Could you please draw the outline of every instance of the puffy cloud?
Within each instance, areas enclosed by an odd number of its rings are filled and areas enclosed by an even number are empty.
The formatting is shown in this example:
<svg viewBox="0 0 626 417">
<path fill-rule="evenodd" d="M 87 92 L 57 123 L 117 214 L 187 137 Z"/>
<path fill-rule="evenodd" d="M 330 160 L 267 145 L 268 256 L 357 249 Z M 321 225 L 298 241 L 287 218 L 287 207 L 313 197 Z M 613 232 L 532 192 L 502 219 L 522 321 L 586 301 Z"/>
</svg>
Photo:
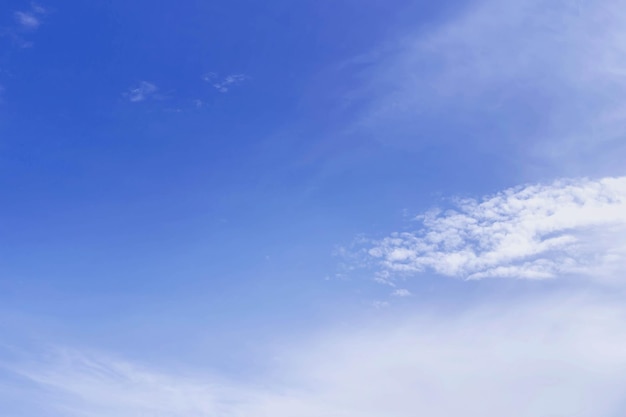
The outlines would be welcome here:
<svg viewBox="0 0 626 417">
<path fill-rule="evenodd" d="M 431 212 L 419 217 L 422 226 L 414 232 L 394 233 L 380 240 L 366 241 L 365 256 L 367 260 L 374 261 L 379 269 L 379 274 L 387 280 L 395 273 L 415 273 L 430 270 L 442 275 L 473 279 L 489 277 L 504 277 L 542 279 L 564 274 L 584 274 L 597 277 L 610 276 L 614 268 L 626 259 L 626 176 L 596 180 L 561 180 L 548 185 L 530 185 L 509 189 L 479 201 L 468 199 L 457 201 L 456 209 L 443 212 Z"/>
</svg>

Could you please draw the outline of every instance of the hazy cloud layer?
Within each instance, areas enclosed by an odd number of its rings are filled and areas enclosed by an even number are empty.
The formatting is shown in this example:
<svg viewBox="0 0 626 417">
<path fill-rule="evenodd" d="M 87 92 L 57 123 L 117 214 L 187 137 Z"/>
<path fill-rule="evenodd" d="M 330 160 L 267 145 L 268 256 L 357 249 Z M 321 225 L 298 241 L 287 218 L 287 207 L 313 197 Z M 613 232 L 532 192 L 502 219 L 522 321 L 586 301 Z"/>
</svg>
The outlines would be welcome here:
<svg viewBox="0 0 626 417">
<path fill-rule="evenodd" d="M 31 381 L 37 388 L 24 393 L 32 403 L 40 400 L 41 389 L 51 394 L 47 410 L 62 410 L 64 416 L 117 417 L 134 417 L 138 415 L 156 415 L 166 417 L 201 415 L 276 417 L 414 417 L 418 415 L 441 417 L 464 415 L 487 417 L 525 417 L 548 416 L 613 417 L 625 413 L 623 387 L 626 382 L 626 335 L 623 324 L 626 317 L 623 302 L 563 295 L 532 301 L 492 303 L 460 313 L 435 314 L 423 312 L 401 317 L 389 317 L 375 325 L 367 321 L 349 329 L 338 329 L 288 347 L 276 355 L 273 374 L 264 376 L 262 385 L 251 383 L 226 383 L 218 378 L 199 374 L 192 377 L 155 370 L 97 355 L 86 355 L 73 351 L 66 351 L 50 360 L 32 362 L 27 366 L 14 365 L 14 371 Z"/>
<path fill-rule="evenodd" d="M 526 163 L 523 169 L 530 170 L 528 161 L 550 165 L 550 174 L 573 176 L 626 174 L 623 162 L 626 152 L 622 139 L 626 134 L 626 108 L 622 99 L 626 93 L 626 10 L 622 0 L 578 1 L 556 0 L 518 0 L 510 1 L 482 0 L 454 12 L 442 23 L 387 43 L 371 53 L 354 59 L 346 68 L 358 68 L 360 85 L 348 95 L 362 106 L 353 128 L 362 134 L 369 134 L 386 143 L 410 147 L 445 140 L 452 146 L 457 141 L 469 142 L 482 149 L 513 149 Z"/>
</svg>

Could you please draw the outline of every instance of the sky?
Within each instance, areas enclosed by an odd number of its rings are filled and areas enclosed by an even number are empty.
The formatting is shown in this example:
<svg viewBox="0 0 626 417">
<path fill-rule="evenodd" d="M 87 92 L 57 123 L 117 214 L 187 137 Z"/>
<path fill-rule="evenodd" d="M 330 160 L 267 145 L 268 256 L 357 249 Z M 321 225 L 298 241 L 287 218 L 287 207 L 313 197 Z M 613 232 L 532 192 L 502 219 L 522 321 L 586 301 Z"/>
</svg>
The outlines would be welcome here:
<svg viewBox="0 0 626 417">
<path fill-rule="evenodd" d="M 16 417 L 380 417 L 448 416 L 513 417 L 620 417 L 626 414 L 626 156 L 626 3 L 622 0 L 416 0 L 367 0 L 63 1 L 4 0 L 0 6 L 0 318 L 0 415 Z"/>
</svg>

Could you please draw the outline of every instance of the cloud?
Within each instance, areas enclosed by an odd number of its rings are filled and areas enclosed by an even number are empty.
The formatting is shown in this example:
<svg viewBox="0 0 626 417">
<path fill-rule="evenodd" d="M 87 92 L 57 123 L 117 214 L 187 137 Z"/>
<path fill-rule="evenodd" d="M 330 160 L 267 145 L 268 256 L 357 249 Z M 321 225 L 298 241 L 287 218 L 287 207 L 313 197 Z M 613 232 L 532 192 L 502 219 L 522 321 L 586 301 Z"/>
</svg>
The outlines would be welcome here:
<svg viewBox="0 0 626 417">
<path fill-rule="evenodd" d="M 13 14 L 15 24 L 9 27 L 3 29 L 1 35 L 8 37 L 15 45 L 21 48 L 28 48 L 33 46 L 33 42 L 26 39 L 23 36 L 28 33 L 32 34 L 37 31 L 41 25 L 43 16 L 47 14 L 47 10 L 40 5 L 33 3 L 29 10 L 15 11 Z"/>
<path fill-rule="evenodd" d="M 130 88 L 124 95 L 132 102 L 140 102 L 151 98 L 155 98 L 158 90 L 157 86 L 151 83 L 145 81 L 141 81 L 138 86 Z"/>
<path fill-rule="evenodd" d="M 129 363 L 98 355 L 86 355 L 76 351 L 61 350 L 56 353 L 55 362 L 46 364 L 47 367 L 40 369 L 22 369 L 20 373 L 40 386 L 50 388 L 59 396 L 54 402 L 56 407 L 69 415 L 118 416 L 128 416 L 148 414 L 153 415 L 181 416 L 196 415 L 215 415 L 219 413 L 219 401 L 227 401 L 227 396 L 219 387 L 207 382 L 151 371 Z"/>
<path fill-rule="evenodd" d="M 397 289 L 392 292 L 393 297 L 394 296 L 399 297 L 409 297 L 412 295 L 410 291 L 406 289 Z"/>
<path fill-rule="evenodd" d="M 412 274 L 429 271 L 446 276 L 473 279 L 500 277 L 542 279 L 571 274 L 611 278 L 617 266 L 626 261 L 626 177 L 610 177 L 597 180 L 561 180 L 548 185 L 529 185 L 509 189 L 479 201 L 471 199 L 458 200 L 454 209 L 442 212 L 434 211 L 418 217 L 422 227 L 413 232 L 394 233 L 380 240 L 361 240 L 361 252 L 366 262 L 373 263 L 383 281 L 392 281 L 394 274 Z"/>
<path fill-rule="evenodd" d="M 218 92 L 225 93 L 229 91 L 233 87 L 240 84 L 249 78 L 243 74 L 230 74 L 225 77 L 221 78 L 215 73 L 211 72 L 206 74 L 203 79 L 211 84 Z"/>
<path fill-rule="evenodd" d="M 19 11 L 14 14 L 16 22 L 25 30 L 35 30 L 40 26 L 41 22 L 33 13 L 29 12 L 23 12 Z"/>
<path fill-rule="evenodd" d="M 276 417 L 413 417 L 417 415 L 444 417 L 463 415 L 490 417 L 572 416 L 581 417 L 612 417 L 626 413 L 624 387 L 626 380 L 626 335 L 623 330 L 626 317 L 625 304 L 615 300 L 569 294 L 560 294 L 539 299 L 500 303 L 491 302 L 456 313 L 437 314 L 425 310 L 401 316 L 394 314 L 373 324 L 371 320 L 324 332 L 278 350 L 269 374 L 256 376 L 248 381 L 228 382 L 213 375 L 197 373 L 193 376 L 153 369 L 99 355 L 68 350 L 28 364 L 11 364 L 13 370 L 35 385 L 23 395 L 30 403 L 40 401 L 42 393 L 48 393 L 43 406 L 48 410 L 57 410 L 65 416 L 124 417 L 151 415 L 174 417 L 201 415 Z"/>
<path fill-rule="evenodd" d="M 46 8 L 45 8 L 39 4 L 35 3 L 31 3 L 31 8 L 32 12 L 38 14 L 42 15 L 47 13 L 48 12 Z"/>
<path fill-rule="evenodd" d="M 32 3 L 29 11 L 16 11 L 14 14 L 14 18 L 20 29 L 24 31 L 34 31 L 40 27 L 41 23 L 41 16 L 45 15 L 47 11 L 43 6 L 33 3 Z"/>
<path fill-rule="evenodd" d="M 626 134 L 626 107 L 622 99 L 626 93 L 626 8 L 621 0 L 581 1 L 553 0 L 516 0 L 510 1 L 485 0 L 473 2 L 449 14 L 441 21 L 389 41 L 367 55 L 355 58 L 343 67 L 358 75 L 359 85 L 347 94 L 358 106 L 358 115 L 350 129 L 372 136 L 390 145 L 409 147 L 446 141 L 450 145 L 469 142 L 481 149 L 514 149 L 526 170 L 532 170 L 529 161 L 560 176 L 626 174 L 622 161 L 626 156 L 623 138 Z"/>
</svg>

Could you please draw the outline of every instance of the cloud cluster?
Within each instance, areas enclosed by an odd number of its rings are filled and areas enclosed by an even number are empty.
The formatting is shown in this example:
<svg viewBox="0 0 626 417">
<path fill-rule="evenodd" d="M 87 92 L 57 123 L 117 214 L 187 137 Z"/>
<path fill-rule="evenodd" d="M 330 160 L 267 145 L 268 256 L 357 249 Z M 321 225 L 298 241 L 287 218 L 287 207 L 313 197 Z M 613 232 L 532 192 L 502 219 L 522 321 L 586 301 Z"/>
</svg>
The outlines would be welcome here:
<svg viewBox="0 0 626 417">
<path fill-rule="evenodd" d="M 368 321 L 354 327 L 324 333 L 278 352 L 273 374 L 263 376 L 263 384 L 245 382 L 225 383 L 223 378 L 198 374 L 192 377 L 147 368 L 98 355 L 87 355 L 68 350 L 53 360 L 32 362 L 28 365 L 12 365 L 15 371 L 35 385 L 23 395 L 30 402 L 40 401 L 41 391 L 51 394 L 43 405 L 46 410 L 62 411 L 64 416 L 125 417 L 152 415 L 167 417 L 186 417 L 192 415 L 218 415 L 226 417 L 378 417 L 382 416 L 411 417 L 418 415 L 441 417 L 464 415 L 487 417 L 525 417 L 548 416 L 611 417 L 626 413 L 623 387 L 626 382 L 626 335 L 623 325 L 626 315 L 623 302 L 564 294 L 537 300 L 487 304 L 461 313 L 431 314 L 425 312 L 379 321 L 377 326 Z"/>
<path fill-rule="evenodd" d="M 207 74 L 203 77 L 204 81 L 209 82 L 218 92 L 222 93 L 226 93 L 233 87 L 240 84 L 249 78 L 243 74 L 231 74 L 221 78 L 215 73 L 212 72 Z"/>
<path fill-rule="evenodd" d="M 609 275 L 612 267 L 626 260 L 626 177 L 611 177 L 598 180 L 580 180 L 558 181 L 548 185 L 530 185 L 509 189 L 479 201 L 468 199 L 457 201 L 456 209 L 443 212 L 431 212 L 419 217 L 422 226 L 414 232 L 394 233 L 380 240 L 369 241 L 364 253 L 367 259 L 375 262 L 382 277 L 389 279 L 395 273 L 415 273 L 430 270 L 442 275 L 472 279 L 491 277 L 504 277 L 542 279 L 567 274 Z"/>
<path fill-rule="evenodd" d="M 155 98 L 157 94 L 158 88 L 157 86 L 149 82 L 141 81 L 138 85 L 129 89 L 124 95 L 132 102 L 140 102 L 151 98 Z"/>
</svg>

